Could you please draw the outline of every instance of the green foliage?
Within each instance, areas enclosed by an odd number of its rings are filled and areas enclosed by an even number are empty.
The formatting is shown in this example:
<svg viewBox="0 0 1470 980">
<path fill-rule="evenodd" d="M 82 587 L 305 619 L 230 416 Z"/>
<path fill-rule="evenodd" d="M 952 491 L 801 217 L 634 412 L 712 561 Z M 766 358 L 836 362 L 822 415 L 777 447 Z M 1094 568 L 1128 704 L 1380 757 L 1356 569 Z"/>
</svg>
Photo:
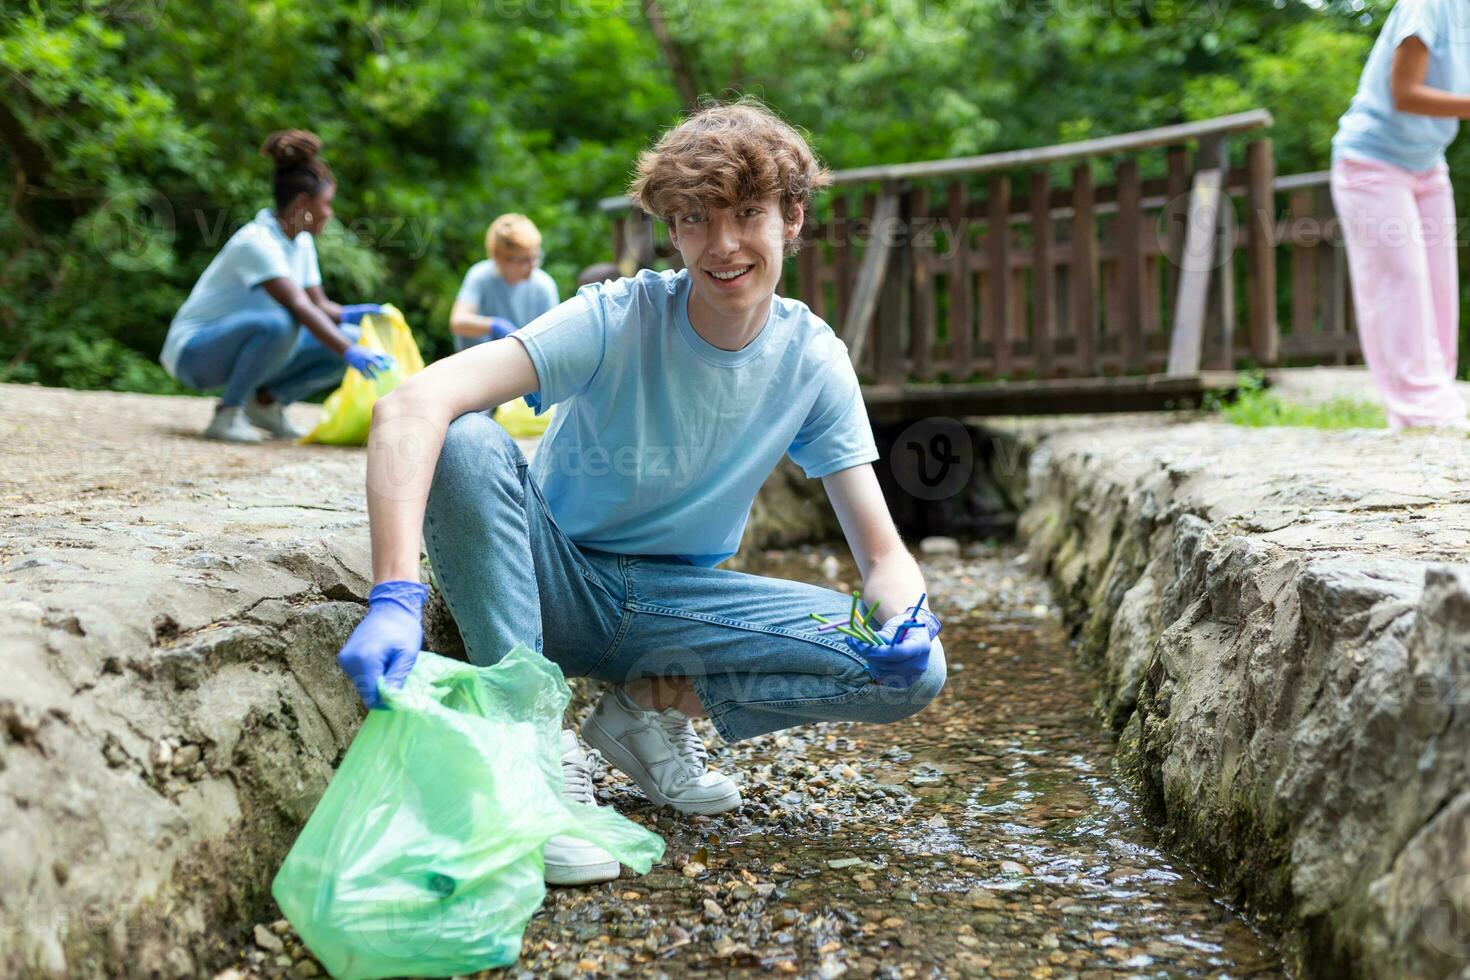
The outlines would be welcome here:
<svg viewBox="0 0 1470 980">
<path fill-rule="evenodd" d="M 527 212 L 544 230 L 547 268 L 567 294 L 581 266 L 611 257 L 608 227 L 595 202 L 622 190 L 636 153 L 680 112 L 673 77 L 638 3 L 446 0 L 416 5 L 387 0 L 223 0 L 199 5 L 146 0 L 33 1 L 0 7 L 0 165 L 12 192 L 0 220 L 0 379 L 139 390 L 175 390 L 154 361 L 172 315 L 227 236 L 269 201 L 268 165 L 256 151 L 268 131 L 294 125 L 317 130 L 339 180 L 338 222 L 319 244 L 328 293 L 340 301 L 388 301 L 402 307 L 431 357 L 448 351 L 448 309 L 466 267 L 482 256 L 485 225 L 504 210 Z M 1280 171 L 1324 167 L 1332 128 L 1351 95 L 1364 53 L 1387 5 L 1340 3 L 1081 3 L 1064 0 L 795 0 L 756 6 L 731 0 L 661 0 L 665 21 L 701 92 L 716 96 L 755 93 L 810 133 L 819 152 L 835 167 L 969 154 L 1118 132 L 1262 104 L 1274 112 Z"/>
<path fill-rule="evenodd" d="M 1381 404 L 1364 402 L 1340 397 L 1310 404 L 1290 402 L 1265 386 L 1263 378 L 1257 373 L 1241 376 L 1239 388 L 1233 397 L 1224 400 L 1212 399 L 1207 407 L 1218 411 L 1226 422 L 1247 427 L 1306 427 L 1330 430 L 1386 427 L 1386 414 Z"/>
</svg>

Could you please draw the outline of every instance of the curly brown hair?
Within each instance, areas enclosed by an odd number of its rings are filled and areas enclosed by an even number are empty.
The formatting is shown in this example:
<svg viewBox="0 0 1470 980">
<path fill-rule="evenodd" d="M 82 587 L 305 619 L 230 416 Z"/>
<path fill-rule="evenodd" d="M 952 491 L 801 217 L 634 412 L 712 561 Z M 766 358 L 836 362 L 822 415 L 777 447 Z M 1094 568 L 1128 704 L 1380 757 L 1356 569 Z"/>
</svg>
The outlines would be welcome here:
<svg viewBox="0 0 1470 980">
<path fill-rule="evenodd" d="M 678 215 L 718 207 L 733 207 L 744 201 L 779 195 L 782 214 L 787 221 L 795 220 L 798 209 L 809 209 L 812 195 L 830 185 L 831 176 L 800 133 L 756 99 L 749 97 L 726 103 L 711 102 L 664 134 L 654 147 L 640 154 L 629 190 L 630 198 L 647 212 L 672 225 Z M 794 253 L 799 246 L 796 239 L 787 242 L 787 253 Z"/>
</svg>

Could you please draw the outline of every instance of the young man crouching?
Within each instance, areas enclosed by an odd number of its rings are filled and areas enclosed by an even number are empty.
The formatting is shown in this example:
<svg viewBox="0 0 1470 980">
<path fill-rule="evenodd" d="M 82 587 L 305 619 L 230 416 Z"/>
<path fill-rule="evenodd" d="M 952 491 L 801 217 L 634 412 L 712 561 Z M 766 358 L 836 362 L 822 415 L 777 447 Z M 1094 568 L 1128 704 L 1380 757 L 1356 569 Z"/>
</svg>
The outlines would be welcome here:
<svg viewBox="0 0 1470 980">
<path fill-rule="evenodd" d="M 937 618 L 917 604 L 926 584 L 894 526 L 870 463 L 879 457 L 845 344 L 802 303 L 775 296 L 785 257 L 793 251 L 811 198 L 830 179 L 800 135 L 757 103 L 747 101 L 704 109 L 677 126 L 640 158 L 631 193 L 638 205 L 667 222 L 686 269 L 593 284 L 514 334 L 432 365 L 377 404 L 369 450 L 369 501 L 375 582 L 369 610 L 338 658 L 370 706 L 377 704 L 377 682 L 402 683 L 422 642 L 423 585 L 418 582 L 420 533 L 473 663 L 492 664 L 519 641 L 535 647 L 570 676 L 591 676 L 614 684 L 582 726 L 582 736 L 658 803 L 689 813 L 718 813 L 739 805 L 741 793 L 729 777 L 711 769 L 690 718 L 707 716 L 727 741 L 817 721 L 890 722 L 912 715 L 938 695 L 946 676 Z M 817 629 L 809 614 L 847 611 L 852 598 L 817 586 L 719 569 L 737 549 L 756 492 L 785 453 L 824 486 L 863 578 L 863 596 L 880 607 L 877 647 Z M 566 885 L 617 877 L 618 862 L 588 843 L 555 837 L 545 849 L 547 881 Z M 484 409 L 524 395 L 538 410 L 561 405 L 531 464 Z M 563 732 L 565 791 L 579 802 L 594 803 L 589 763 L 573 732 Z"/>
</svg>

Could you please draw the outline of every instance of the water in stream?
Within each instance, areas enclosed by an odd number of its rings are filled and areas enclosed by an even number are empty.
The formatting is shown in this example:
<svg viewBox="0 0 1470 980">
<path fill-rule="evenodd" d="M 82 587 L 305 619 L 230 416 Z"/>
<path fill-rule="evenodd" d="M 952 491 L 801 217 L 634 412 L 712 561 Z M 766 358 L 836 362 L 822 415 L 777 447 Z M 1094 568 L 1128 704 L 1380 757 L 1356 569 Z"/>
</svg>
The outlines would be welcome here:
<svg viewBox="0 0 1470 980">
<path fill-rule="evenodd" d="M 600 798 L 665 836 L 669 851 L 652 873 L 590 888 L 553 889 L 527 931 L 520 963 L 484 977 L 521 976 L 794 974 L 817 977 L 858 976 L 1127 977 L 1284 977 L 1276 950 L 1185 869 L 1162 852 L 1127 794 L 1109 774 L 1113 743 L 1091 711 L 1095 685 L 1074 661 L 1044 582 L 1026 572 L 1022 555 L 1011 549 L 972 547 L 965 556 L 927 561 L 924 569 L 945 627 L 950 682 L 938 701 L 910 720 L 892 726 L 819 725 L 727 746 L 712 740 L 714 762 L 741 779 L 746 803 L 730 815 L 691 818 L 652 808 L 637 788 L 613 771 L 600 779 Z M 768 555 L 759 572 L 853 587 L 852 568 L 833 564 L 820 549 Z"/>
</svg>

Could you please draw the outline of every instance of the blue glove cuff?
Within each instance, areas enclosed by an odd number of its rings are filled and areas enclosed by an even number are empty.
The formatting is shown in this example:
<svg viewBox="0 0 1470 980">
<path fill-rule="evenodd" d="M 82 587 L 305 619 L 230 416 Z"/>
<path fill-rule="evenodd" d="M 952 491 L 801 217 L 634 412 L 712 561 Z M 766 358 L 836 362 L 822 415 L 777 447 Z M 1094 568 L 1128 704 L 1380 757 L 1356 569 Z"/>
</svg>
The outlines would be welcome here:
<svg viewBox="0 0 1470 980">
<path fill-rule="evenodd" d="M 919 609 L 915 614 L 911 608 L 901 614 L 892 617 L 884 623 L 883 630 L 887 631 L 891 628 L 896 632 L 897 628 L 911 619 L 916 620 L 924 626 L 928 632 L 929 639 L 932 640 L 941 632 L 942 626 L 937 616 L 927 609 Z M 911 627 L 910 631 L 918 628 Z"/>
<path fill-rule="evenodd" d="M 415 617 L 421 617 L 424 603 L 428 594 L 427 586 L 422 583 L 403 580 L 391 580 L 376 584 L 371 590 L 368 597 L 370 607 L 380 603 L 396 605 Z"/>
</svg>

